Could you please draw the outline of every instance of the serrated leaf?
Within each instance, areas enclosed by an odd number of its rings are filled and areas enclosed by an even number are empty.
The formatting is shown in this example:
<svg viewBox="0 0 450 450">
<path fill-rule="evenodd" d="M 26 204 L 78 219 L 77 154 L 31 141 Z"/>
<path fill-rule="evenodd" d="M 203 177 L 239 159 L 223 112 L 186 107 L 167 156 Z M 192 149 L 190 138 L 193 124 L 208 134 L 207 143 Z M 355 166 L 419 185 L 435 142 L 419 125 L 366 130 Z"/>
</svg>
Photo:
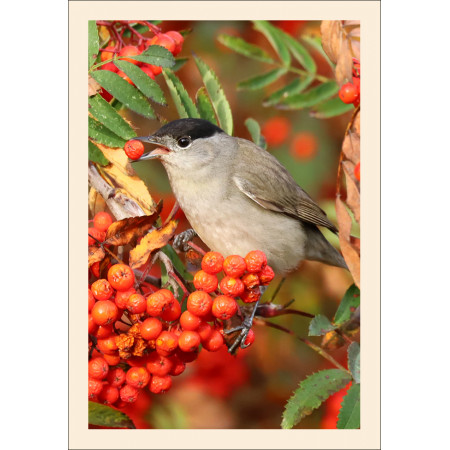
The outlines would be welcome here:
<svg viewBox="0 0 450 450">
<path fill-rule="evenodd" d="M 256 76 L 238 83 L 237 88 L 240 90 L 257 90 L 269 85 L 277 80 L 286 73 L 287 73 L 287 69 L 283 68 L 277 68 L 279 69 L 274 69 L 261 75 Z"/>
<path fill-rule="evenodd" d="M 310 73 L 315 73 L 317 69 L 316 65 L 314 60 L 304 46 L 294 38 L 286 33 L 281 32 L 284 39 L 289 49 L 296 60 Z"/>
<path fill-rule="evenodd" d="M 232 135 L 233 131 L 233 121 L 231 108 L 223 90 L 213 70 L 204 62 L 196 56 L 194 56 L 195 61 L 202 78 L 217 117 L 219 125 L 227 134 Z"/>
<path fill-rule="evenodd" d="M 92 72 L 91 76 L 104 88 L 128 108 L 147 118 L 155 118 L 154 111 L 144 95 L 137 89 L 117 74 L 107 70 L 99 70 Z"/>
<path fill-rule="evenodd" d="M 109 406 L 94 402 L 89 401 L 89 416 L 88 420 L 89 424 L 100 426 L 119 428 L 129 428 L 134 429 L 136 428 L 132 420 L 124 413 L 113 408 Z"/>
<path fill-rule="evenodd" d="M 176 57 L 174 66 L 170 69 L 174 72 L 175 72 L 182 68 L 185 64 L 185 63 L 189 61 L 189 58 L 177 58 Z"/>
<path fill-rule="evenodd" d="M 127 75 L 133 81 L 136 86 L 145 96 L 150 98 L 157 103 L 166 106 L 167 104 L 162 90 L 156 81 L 155 81 L 144 72 L 136 65 L 127 61 L 116 60 L 114 64 Z"/>
<path fill-rule="evenodd" d="M 338 97 L 336 97 L 325 101 L 317 105 L 314 109 L 310 111 L 310 116 L 320 119 L 324 119 L 334 117 L 348 112 L 354 109 L 354 104 L 346 104 Z"/>
<path fill-rule="evenodd" d="M 266 21 L 253 21 L 255 29 L 263 33 L 277 53 L 283 63 L 284 66 L 289 67 L 291 63 L 291 57 L 287 46 L 284 41 L 282 31 L 278 28 L 272 25 Z"/>
<path fill-rule="evenodd" d="M 327 62 L 334 71 L 335 66 L 323 49 L 322 44 L 321 38 L 317 36 L 310 36 L 304 35 L 303 37 L 302 35 L 302 40 L 307 43 L 317 51 Z"/>
<path fill-rule="evenodd" d="M 340 303 L 335 315 L 334 322 L 335 325 L 339 325 L 349 320 L 352 313 L 360 304 L 360 291 L 358 287 L 354 285 L 351 285 L 344 295 L 344 296 Z"/>
<path fill-rule="evenodd" d="M 105 145 L 109 147 L 118 148 L 123 148 L 126 142 L 127 141 L 118 136 L 106 127 L 96 120 L 91 117 L 88 117 L 88 121 L 89 137 L 100 143 Z"/>
<path fill-rule="evenodd" d="M 293 95 L 301 92 L 309 86 L 314 80 L 314 76 L 309 75 L 302 79 L 296 79 L 287 85 L 273 93 L 263 101 L 263 106 L 267 107 L 275 105 L 281 101 L 286 99 Z"/>
<path fill-rule="evenodd" d="M 253 44 L 247 42 L 241 38 L 224 34 L 220 34 L 217 38 L 219 42 L 228 48 L 240 54 L 253 59 L 260 61 L 271 63 L 275 62 L 267 52 L 261 48 Z"/>
<path fill-rule="evenodd" d="M 324 335 L 328 332 L 336 329 L 336 326 L 332 324 L 326 316 L 319 314 L 318 313 L 311 321 L 309 325 L 309 331 L 308 336 L 319 336 Z"/>
<path fill-rule="evenodd" d="M 136 134 L 134 130 L 123 117 L 118 114 L 115 108 L 110 105 L 101 95 L 97 94 L 96 96 L 88 99 L 89 105 L 89 112 L 100 122 L 114 133 L 126 140 L 128 140 L 136 136 Z"/>
<path fill-rule="evenodd" d="M 175 60 L 172 54 L 164 47 L 157 45 L 151 45 L 143 52 L 139 55 L 133 56 L 133 60 L 140 61 L 149 64 L 161 67 L 168 68 L 173 67 L 175 63 Z"/>
<path fill-rule="evenodd" d="M 246 118 L 245 124 L 251 136 L 254 143 L 260 147 L 264 149 L 266 149 L 267 148 L 267 144 L 264 138 L 261 133 L 261 129 L 259 124 L 256 120 L 252 118 L 248 118 L 247 120 Z"/>
<path fill-rule="evenodd" d="M 109 164 L 109 160 L 105 157 L 101 151 L 93 142 L 89 141 L 88 142 L 89 145 L 88 150 L 88 156 L 89 160 L 102 166 L 108 165 Z"/>
<path fill-rule="evenodd" d="M 89 61 L 88 68 L 89 68 L 93 65 L 97 57 L 99 50 L 99 37 L 96 22 L 95 20 L 89 20 L 88 23 L 88 63 Z"/>
<path fill-rule="evenodd" d="M 195 105 L 189 96 L 181 81 L 178 78 L 170 69 L 164 69 L 163 73 L 170 92 L 173 99 L 180 118 L 199 118 L 200 116 L 198 111 Z"/>
<path fill-rule="evenodd" d="M 281 425 L 283 429 L 289 429 L 301 421 L 306 416 L 310 414 L 322 404 L 328 397 L 346 386 L 347 383 L 351 380 L 351 376 L 345 371 L 338 369 L 330 369 L 317 372 L 309 376 L 301 382 L 298 389 L 296 390 L 288 401 L 284 411 Z"/>
<path fill-rule="evenodd" d="M 352 384 L 347 393 L 343 399 L 341 408 L 339 412 L 337 426 L 338 429 L 356 429 L 360 428 L 360 384 Z"/>
<path fill-rule="evenodd" d="M 218 125 L 213 106 L 210 100 L 206 91 L 205 87 L 201 87 L 196 94 L 196 105 L 199 112 L 201 118 L 207 120 L 216 125 Z"/>
<path fill-rule="evenodd" d="M 281 102 L 276 106 L 280 109 L 295 110 L 313 106 L 331 97 L 337 93 L 339 89 L 339 87 L 336 82 L 332 81 L 328 81 L 310 89 L 309 91 L 291 96 Z"/>
<path fill-rule="evenodd" d="M 351 372 L 354 379 L 356 383 L 360 383 L 360 345 L 356 342 L 352 342 L 348 348 L 348 368 Z"/>
</svg>

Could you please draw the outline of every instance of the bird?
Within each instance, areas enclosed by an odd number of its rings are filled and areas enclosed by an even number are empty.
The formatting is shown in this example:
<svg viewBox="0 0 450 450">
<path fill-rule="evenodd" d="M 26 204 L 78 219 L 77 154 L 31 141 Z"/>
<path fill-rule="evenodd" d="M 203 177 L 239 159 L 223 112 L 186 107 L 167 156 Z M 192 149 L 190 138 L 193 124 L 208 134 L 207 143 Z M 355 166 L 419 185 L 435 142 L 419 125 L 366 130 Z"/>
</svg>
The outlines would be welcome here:
<svg viewBox="0 0 450 450">
<path fill-rule="evenodd" d="M 253 250 L 261 250 L 266 254 L 268 262 L 276 274 L 284 275 L 296 269 L 303 260 L 319 261 L 326 264 L 347 269 L 344 258 L 327 240 L 318 227 L 324 227 L 337 234 L 337 228 L 312 198 L 297 183 L 285 167 L 270 153 L 252 142 L 245 139 L 228 135 L 218 126 L 204 119 L 185 118 L 168 122 L 151 135 L 134 138 L 143 142 L 157 145 L 157 149 L 143 154 L 138 161 L 159 159 L 165 168 L 174 195 L 194 231 L 209 248 L 224 255 L 245 255 Z M 193 233 L 188 230 L 186 239 L 192 239 Z"/>
</svg>

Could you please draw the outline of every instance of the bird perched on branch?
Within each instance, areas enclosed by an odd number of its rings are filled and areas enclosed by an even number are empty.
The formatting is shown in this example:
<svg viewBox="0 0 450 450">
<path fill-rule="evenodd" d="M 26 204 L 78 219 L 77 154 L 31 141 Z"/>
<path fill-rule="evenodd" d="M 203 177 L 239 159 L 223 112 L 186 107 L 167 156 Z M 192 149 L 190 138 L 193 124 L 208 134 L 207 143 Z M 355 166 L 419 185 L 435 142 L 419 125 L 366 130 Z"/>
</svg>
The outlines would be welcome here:
<svg viewBox="0 0 450 450">
<path fill-rule="evenodd" d="M 136 138 L 141 141 L 157 145 L 156 149 L 142 156 L 139 161 L 157 158 L 161 161 L 168 175 L 171 187 L 179 204 L 195 232 L 210 249 L 225 255 L 235 254 L 245 256 L 250 250 L 262 250 L 267 256 L 268 262 L 277 274 L 285 274 L 297 268 L 302 260 L 312 260 L 347 269 L 345 261 L 338 251 L 325 239 L 318 226 L 325 227 L 336 233 L 337 229 L 324 212 L 296 182 L 283 165 L 273 155 L 247 140 L 230 136 L 215 125 L 203 119 L 180 119 L 168 123 L 150 136 Z M 188 231 L 178 239 L 178 243 L 192 239 L 193 233 Z M 245 339 L 247 326 L 253 318 L 254 310 L 250 320 L 244 321 L 241 345 Z"/>
</svg>

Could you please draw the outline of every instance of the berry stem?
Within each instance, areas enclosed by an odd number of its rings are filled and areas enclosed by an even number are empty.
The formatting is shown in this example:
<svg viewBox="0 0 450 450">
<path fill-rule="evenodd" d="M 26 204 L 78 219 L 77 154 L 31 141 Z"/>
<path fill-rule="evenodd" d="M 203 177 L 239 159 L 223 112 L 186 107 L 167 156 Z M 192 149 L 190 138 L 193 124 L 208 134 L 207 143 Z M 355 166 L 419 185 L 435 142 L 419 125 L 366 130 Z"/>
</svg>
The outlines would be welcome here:
<svg viewBox="0 0 450 450">
<path fill-rule="evenodd" d="M 282 278 L 275 290 L 269 302 L 273 302 L 275 298 L 278 294 L 280 290 L 286 279 L 285 277 L 283 278 Z"/>
<path fill-rule="evenodd" d="M 187 243 L 191 248 L 199 253 L 203 256 L 207 253 L 206 252 L 198 246 L 191 241 L 188 241 Z"/>
</svg>

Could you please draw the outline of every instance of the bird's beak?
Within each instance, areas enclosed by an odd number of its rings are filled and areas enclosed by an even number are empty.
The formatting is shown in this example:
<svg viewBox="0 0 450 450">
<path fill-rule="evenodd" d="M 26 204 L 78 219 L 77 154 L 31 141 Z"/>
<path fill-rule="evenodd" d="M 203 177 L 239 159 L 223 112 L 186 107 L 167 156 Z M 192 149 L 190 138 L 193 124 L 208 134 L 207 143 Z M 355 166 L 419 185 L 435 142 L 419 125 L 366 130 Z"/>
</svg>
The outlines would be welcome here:
<svg viewBox="0 0 450 450">
<path fill-rule="evenodd" d="M 150 152 L 144 154 L 138 159 L 131 162 L 136 162 L 150 159 L 159 158 L 160 156 L 168 154 L 169 150 L 163 147 L 159 147 L 154 150 Z M 161 145 L 161 141 L 159 137 L 155 136 L 146 136 L 142 137 L 137 137 L 132 139 L 137 140 L 142 142 L 149 143 L 157 145 Z"/>
</svg>

